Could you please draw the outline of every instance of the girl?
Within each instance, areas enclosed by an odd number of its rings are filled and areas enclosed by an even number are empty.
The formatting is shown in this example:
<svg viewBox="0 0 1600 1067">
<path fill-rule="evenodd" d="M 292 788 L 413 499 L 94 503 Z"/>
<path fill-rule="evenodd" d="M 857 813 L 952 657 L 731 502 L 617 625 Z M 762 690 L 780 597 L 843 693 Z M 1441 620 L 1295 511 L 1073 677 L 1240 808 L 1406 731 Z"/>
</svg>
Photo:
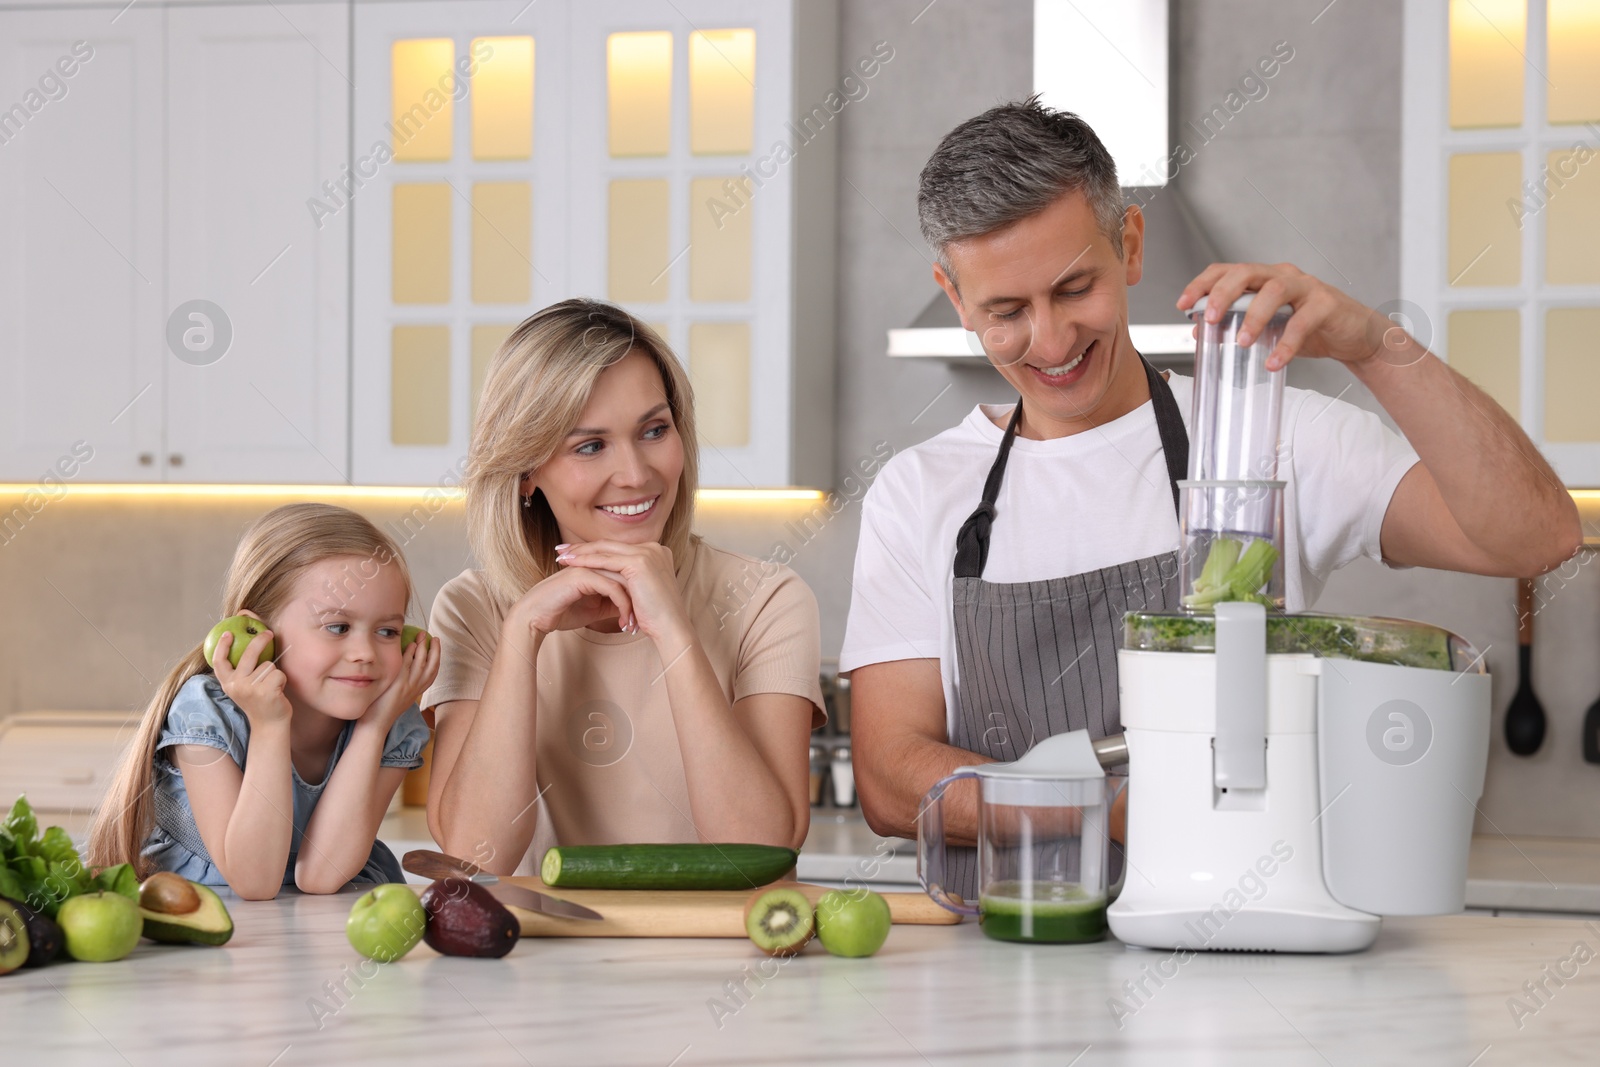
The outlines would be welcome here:
<svg viewBox="0 0 1600 1067">
<path fill-rule="evenodd" d="M 269 899 L 291 882 L 304 892 L 332 893 L 351 881 L 403 881 L 399 864 L 375 834 L 406 769 L 418 766 L 428 730 L 414 703 L 438 671 L 439 642 L 420 638 L 402 653 L 402 629 L 411 594 L 409 571 L 395 544 L 359 514 L 329 505 L 303 502 L 274 509 L 245 531 L 226 578 L 222 616 L 251 615 L 272 628 L 253 637 L 235 668 L 230 665 L 231 634 L 219 640 L 210 669 L 198 645 L 171 671 L 152 702 L 92 827 L 89 851 L 92 866 L 133 862 L 141 875 L 168 869 L 199 883 L 229 886 L 244 899 Z M 261 660 L 269 640 L 276 644 L 276 660 Z"/>
<path fill-rule="evenodd" d="M 467 570 L 440 590 L 430 622 L 446 643 L 438 680 L 422 699 L 437 721 L 428 810 L 430 829 L 443 848 L 499 873 L 534 869 L 550 843 L 737 841 L 799 846 L 809 830 L 808 745 L 810 730 L 821 723 L 819 622 L 815 598 L 790 569 L 713 548 L 691 534 L 697 476 L 693 399 L 682 365 L 653 330 L 618 307 L 573 299 L 534 314 L 509 335 L 488 369 L 471 442 L 466 481 L 468 532 L 483 570 Z"/>
</svg>

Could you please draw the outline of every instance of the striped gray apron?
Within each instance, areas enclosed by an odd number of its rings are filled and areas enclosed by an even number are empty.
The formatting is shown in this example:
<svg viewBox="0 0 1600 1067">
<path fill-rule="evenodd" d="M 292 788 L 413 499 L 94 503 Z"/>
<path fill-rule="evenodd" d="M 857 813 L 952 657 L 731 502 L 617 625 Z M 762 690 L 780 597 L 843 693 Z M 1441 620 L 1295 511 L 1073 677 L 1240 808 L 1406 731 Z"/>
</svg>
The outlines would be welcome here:
<svg viewBox="0 0 1600 1067">
<path fill-rule="evenodd" d="M 988 583 L 983 578 L 998 495 L 1022 411 L 1019 399 L 984 487 L 982 501 L 959 531 L 953 571 L 953 613 L 958 672 L 957 709 L 950 744 L 1001 761 L 1015 761 L 1039 740 L 1063 731 L 1086 729 L 1096 738 L 1121 732 L 1116 655 L 1125 611 L 1175 609 L 1180 597 L 1177 550 L 1079 574 L 1022 583 Z M 1164 378 L 1142 356 L 1176 510 L 1179 480 L 1187 475 L 1188 439 L 1176 401 Z M 947 889 L 972 902 L 978 895 L 977 849 L 950 845 L 947 851 Z"/>
</svg>

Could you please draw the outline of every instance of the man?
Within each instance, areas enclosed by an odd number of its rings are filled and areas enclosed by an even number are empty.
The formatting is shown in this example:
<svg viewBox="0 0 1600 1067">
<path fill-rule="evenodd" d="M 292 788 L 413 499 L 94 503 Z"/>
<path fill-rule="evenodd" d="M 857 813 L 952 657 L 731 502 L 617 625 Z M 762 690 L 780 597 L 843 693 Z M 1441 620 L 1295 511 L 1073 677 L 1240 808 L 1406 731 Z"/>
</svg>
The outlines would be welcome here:
<svg viewBox="0 0 1600 1067">
<path fill-rule="evenodd" d="M 1131 346 L 1126 289 L 1141 280 L 1144 222 L 1138 207 L 1124 205 L 1111 158 L 1086 123 L 1033 101 L 996 107 L 948 133 L 922 171 L 918 201 L 922 233 L 938 255 L 933 275 L 1020 400 L 1019 405 L 980 405 L 959 425 L 894 457 L 865 497 L 851 608 L 839 669 L 852 677 L 854 754 L 859 797 L 868 825 L 881 834 L 914 837 L 919 799 L 957 766 L 1016 758 L 1046 735 L 1086 727 L 1095 737 L 1120 731 L 1115 659 L 1124 610 L 1172 610 L 1178 603 L 1176 481 L 1186 476 L 1192 380 L 1154 373 Z M 1532 577 L 1574 554 L 1582 536 L 1575 504 L 1514 419 L 1386 318 L 1291 265 L 1213 264 L 1185 287 L 1177 306 L 1188 310 L 1204 295 L 1211 321 L 1245 292 L 1257 292 L 1238 340 L 1247 344 L 1285 303 L 1294 308 L 1270 365 L 1304 356 L 1337 359 L 1371 390 L 1405 436 L 1388 431 L 1376 415 L 1307 390 L 1285 391 L 1279 479 L 1285 479 L 1286 608 L 1303 611 L 1331 571 L 1364 555 L 1388 564 Z M 946 837 L 953 846 L 975 841 L 976 790 L 962 782 L 945 800 Z M 952 850 L 952 890 L 970 898 L 976 891 L 975 860 L 969 850 Z"/>
</svg>

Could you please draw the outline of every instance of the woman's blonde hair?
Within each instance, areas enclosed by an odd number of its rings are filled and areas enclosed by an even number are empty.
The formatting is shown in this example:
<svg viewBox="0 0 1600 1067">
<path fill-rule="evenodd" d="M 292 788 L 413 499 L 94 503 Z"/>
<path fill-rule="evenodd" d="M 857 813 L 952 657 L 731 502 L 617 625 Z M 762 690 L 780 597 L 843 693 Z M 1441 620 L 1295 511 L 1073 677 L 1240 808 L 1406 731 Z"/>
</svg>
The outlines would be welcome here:
<svg viewBox="0 0 1600 1067">
<path fill-rule="evenodd" d="M 397 545 L 366 518 L 348 509 L 322 503 L 297 503 L 273 509 L 251 525 L 241 537 L 225 580 L 220 617 L 225 618 L 250 610 L 272 623 L 290 602 L 297 579 L 306 568 L 336 556 L 361 556 L 379 566 L 393 562 L 399 569 L 407 591 L 407 610 L 414 597 L 409 571 Z M 92 868 L 132 862 L 142 879 L 151 871 L 139 853 L 154 824 L 153 782 L 156 747 L 170 707 L 182 686 L 196 675 L 213 673 L 203 656 L 203 644 L 197 643 L 170 671 L 147 706 L 135 736 L 103 800 L 91 830 L 87 853 Z M 353 577 L 357 589 L 378 572 Z"/>
<path fill-rule="evenodd" d="M 530 507 L 521 506 L 520 479 L 551 459 L 577 424 L 601 373 L 635 351 L 650 357 L 660 371 L 666 401 L 683 447 L 683 464 L 673 508 L 666 521 L 660 542 L 672 550 L 676 567 L 683 568 L 695 539 L 692 533 L 694 496 L 698 483 L 698 459 L 692 389 L 687 374 L 664 340 L 649 326 L 619 307 L 595 300 L 571 299 L 549 306 L 522 322 L 498 349 L 487 371 L 471 441 L 465 482 L 468 531 L 471 545 L 498 597 L 512 602 L 556 569 L 555 546 L 562 540 L 557 523 L 542 492 L 535 492 Z"/>
</svg>

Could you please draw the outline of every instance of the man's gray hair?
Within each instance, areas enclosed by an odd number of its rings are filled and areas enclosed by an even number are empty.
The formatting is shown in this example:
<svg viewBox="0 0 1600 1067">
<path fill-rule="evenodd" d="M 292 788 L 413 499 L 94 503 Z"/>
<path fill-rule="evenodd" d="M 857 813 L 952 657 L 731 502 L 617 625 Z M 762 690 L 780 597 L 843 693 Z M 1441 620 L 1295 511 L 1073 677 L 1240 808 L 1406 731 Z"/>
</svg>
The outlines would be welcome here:
<svg viewBox="0 0 1600 1067">
<path fill-rule="evenodd" d="M 1120 258 L 1124 203 L 1113 159 L 1090 126 L 1076 115 L 1044 106 L 1036 95 L 1026 100 L 997 106 L 959 125 L 945 136 L 919 174 L 918 209 L 921 232 L 947 273 L 951 273 L 946 249 L 953 242 L 986 234 L 1041 212 L 1066 193 L 1083 192 L 1100 226 Z"/>
</svg>

